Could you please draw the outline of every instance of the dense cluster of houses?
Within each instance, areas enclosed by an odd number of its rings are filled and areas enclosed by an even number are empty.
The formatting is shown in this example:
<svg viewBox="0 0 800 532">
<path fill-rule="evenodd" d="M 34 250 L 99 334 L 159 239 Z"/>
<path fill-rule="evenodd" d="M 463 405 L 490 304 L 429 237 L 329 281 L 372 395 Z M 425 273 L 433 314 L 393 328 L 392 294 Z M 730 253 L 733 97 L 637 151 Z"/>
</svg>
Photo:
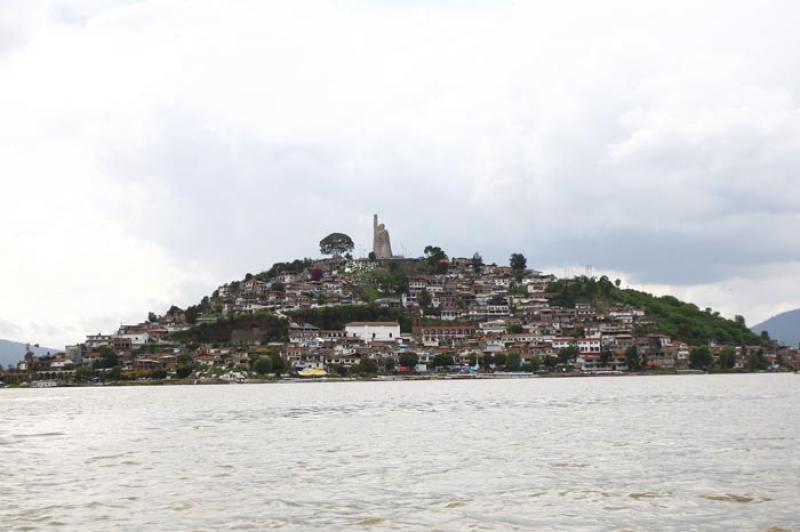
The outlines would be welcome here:
<svg viewBox="0 0 800 532">
<path fill-rule="evenodd" d="M 654 323 L 643 310 L 621 305 L 600 309 L 584 302 L 568 308 L 553 304 L 546 289 L 556 278 L 534 270 L 515 271 L 506 266 L 476 264 L 474 259 L 451 259 L 441 273 L 419 273 L 415 259 L 398 259 L 388 271 L 401 273 L 407 284 L 396 290 L 365 291 L 365 287 L 380 287 L 377 272 L 387 272 L 387 261 L 337 258 L 305 262 L 302 268 L 276 274 L 267 279 L 249 275 L 244 280 L 220 286 L 193 314 L 174 307 L 163 316 L 152 316 L 146 323 L 121 326 L 116 333 L 89 335 L 83 343 L 66 347 L 65 352 L 41 358 L 30 355 L 18 368 L 22 370 L 63 371 L 82 366 L 95 366 L 113 351 L 123 371 L 175 371 L 182 363 L 200 367 L 248 368 L 255 357 L 277 352 L 292 370 L 349 368 L 371 359 L 380 368 L 396 367 L 400 372 L 404 353 L 416 354 L 416 372 L 430 371 L 437 360 L 448 360 L 448 371 L 465 371 L 479 367 L 485 370 L 513 370 L 568 369 L 586 372 L 627 371 L 632 349 L 647 368 L 688 369 L 691 346 L 658 333 L 636 334 Z M 197 325 L 251 313 L 266 313 L 289 320 L 288 337 L 276 342 L 258 328 L 232 330 L 229 341 L 198 345 L 175 343 L 173 334 Z M 291 317 L 304 309 L 369 304 L 410 315 L 410 330 L 396 321 L 351 322 L 331 331 Z M 774 348 L 762 354 L 771 365 L 781 359 L 800 363 L 797 349 Z M 712 354 L 730 346 L 736 353 L 735 367 L 745 366 L 749 350 L 762 348 L 711 343 Z"/>
</svg>

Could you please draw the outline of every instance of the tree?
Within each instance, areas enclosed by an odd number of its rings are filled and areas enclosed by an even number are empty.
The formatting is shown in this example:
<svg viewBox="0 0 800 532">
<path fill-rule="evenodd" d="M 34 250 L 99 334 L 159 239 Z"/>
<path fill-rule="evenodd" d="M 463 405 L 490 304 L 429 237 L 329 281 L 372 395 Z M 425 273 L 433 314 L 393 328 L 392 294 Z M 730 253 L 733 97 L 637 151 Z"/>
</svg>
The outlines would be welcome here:
<svg viewBox="0 0 800 532">
<path fill-rule="evenodd" d="M 279 377 L 284 372 L 289 368 L 285 360 L 277 353 L 271 353 L 272 369 L 275 374 Z"/>
<path fill-rule="evenodd" d="M 442 353 L 435 355 L 432 364 L 434 368 L 446 368 L 450 366 L 454 365 L 454 361 L 453 356 L 447 353 Z"/>
<path fill-rule="evenodd" d="M 720 369 L 727 370 L 733 369 L 735 367 L 736 359 L 736 352 L 734 348 L 730 347 L 725 347 L 719 352 L 717 360 Z"/>
<path fill-rule="evenodd" d="M 96 375 L 93 369 L 83 366 L 76 368 L 74 376 L 76 382 L 85 382 L 89 380 Z"/>
<path fill-rule="evenodd" d="M 691 368 L 704 370 L 713 363 L 713 358 L 708 347 L 709 346 L 699 346 L 691 349 L 689 360 Z"/>
<path fill-rule="evenodd" d="M 485 353 L 479 360 L 480 367 L 484 370 L 489 370 L 494 363 L 494 356 L 490 353 Z"/>
<path fill-rule="evenodd" d="M 93 369 L 99 369 L 110 368 L 119 365 L 119 358 L 113 349 L 108 346 L 102 346 L 97 349 L 97 352 L 101 355 L 93 362 Z"/>
<path fill-rule="evenodd" d="M 472 269 L 475 274 L 479 274 L 483 267 L 483 260 L 481 255 L 477 251 L 473 256 L 471 262 Z"/>
<path fill-rule="evenodd" d="M 506 361 L 506 367 L 507 371 L 519 371 L 521 368 L 521 359 L 519 354 L 515 353 L 512 353 L 507 356 Z"/>
<path fill-rule="evenodd" d="M 191 324 L 195 324 L 200 313 L 199 306 L 193 305 L 187 308 L 185 312 L 185 318 L 187 323 Z"/>
<path fill-rule="evenodd" d="M 743 327 L 746 327 L 746 322 L 744 316 L 740 315 L 735 315 L 734 320 L 737 324 Z"/>
<path fill-rule="evenodd" d="M 342 364 L 328 364 L 327 367 L 328 373 L 335 374 L 341 377 L 344 377 L 348 376 L 350 371 L 348 367 Z"/>
<path fill-rule="evenodd" d="M 519 253 L 513 253 L 510 257 L 510 265 L 513 272 L 518 281 L 521 280 L 527 265 L 527 260 L 523 254 Z"/>
<path fill-rule="evenodd" d="M 446 273 L 448 268 L 448 258 L 445 252 L 438 246 L 429 245 L 424 248 L 424 253 L 428 267 L 433 273 Z"/>
<path fill-rule="evenodd" d="M 494 363 L 496 367 L 501 367 L 505 366 L 507 361 L 507 357 L 505 353 L 497 353 L 494 357 Z"/>
<path fill-rule="evenodd" d="M 417 301 L 423 309 L 429 309 L 432 304 L 432 297 L 430 293 L 427 289 L 423 289 L 417 296 Z"/>
<path fill-rule="evenodd" d="M 512 324 L 508 327 L 507 328 L 507 332 L 511 334 L 518 334 L 522 333 L 524 329 L 523 328 L 521 324 Z"/>
<path fill-rule="evenodd" d="M 384 371 L 388 373 L 394 372 L 395 368 L 395 362 L 392 357 L 388 357 L 384 358 L 382 362 L 383 362 Z"/>
<path fill-rule="evenodd" d="M 418 358 L 417 354 L 412 352 L 406 353 L 401 353 L 399 357 L 399 363 L 401 367 L 412 368 L 416 366 L 418 362 Z"/>
<path fill-rule="evenodd" d="M 629 371 L 637 371 L 641 370 L 642 364 L 642 360 L 638 352 L 637 346 L 631 346 L 626 349 L 625 355 L 626 357 L 626 363 Z"/>
<path fill-rule="evenodd" d="M 285 283 L 277 282 L 273 282 L 271 285 L 271 289 L 274 291 L 281 292 L 285 292 L 286 288 L 284 284 Z"/>
<path fill-rule="evenodd" d="M 358 374 L 363 375 L 373 375 L 377 374 L 378 370 L 378 365 L 374 360 L 367 358 L 362 358 L 356 366 L 354 371 Z"/>
<path fill-rule="evenodd" d="M 149 312 L 148 315 L 148 322 L 153 323 L 157 321 L 158 321 L 158 316 L 153 312 Z"/>
<path fill-rule="evenodd" d="M 320 241 L 320 252 L 324 255 L 328 255 L 339 256 L 353 250 L 354 244 L 350 236 L 342 233 L 331 233 Z"/>
<path fill-rule="evenodd" d="M 377 259 L 377 257 L 374 251 L 370 251 L 368 255 L 368 260 L 372 261 L 376 261 Z"/>
<path fill-rule="evenodd" d="M 176 376 L 178 379 L 182 379 L 186 378 L 190 376 L 193 370 L 192 366 L 187 364 L 177 365 L 176 372 Z"/>
<path fill-rule="evenodd" d="M 616 288 L 620 288 L 621 283 L 621 279 L 617 278 L 616 280 L 615 278 L 614 284 Z"/>
<path fill-rule="evenodd" d="M 577 347 L 571 346 L 560 349 L 558 357 L 560 362 L 563 364 L 567 364 L 574 360 L 577 356 L 578 352 Z"/>
<path fill-rule="evenodd" d="M 763 370 L 767 369 L 768 365 L 766 360 L 762 348 L 757 350 L 752 350 L 748 353 L 747 358 L 747 363 L 749 371 L 756 371 Z"/>
<path fill-rule="evenodd" d="M 253 366 L 254 371 L 260 375 L 264 375 L 270 373 L 273 368 L 273 359 L 269 356 L 260 356 L 254 361 Z"/>
<path fill-rule="evenodd" d="M 121 380 L 121 366 L 115 364 L 106 374 L 106 378 L 113 381 L 117 381 Z"/>
<path fill-rule="evenodd" d="M 174 305 L 172 305 L 166 313 L 166 315 L 171 317 L 181 313 L 183 312 L 181 308 Z"/>
</svg>

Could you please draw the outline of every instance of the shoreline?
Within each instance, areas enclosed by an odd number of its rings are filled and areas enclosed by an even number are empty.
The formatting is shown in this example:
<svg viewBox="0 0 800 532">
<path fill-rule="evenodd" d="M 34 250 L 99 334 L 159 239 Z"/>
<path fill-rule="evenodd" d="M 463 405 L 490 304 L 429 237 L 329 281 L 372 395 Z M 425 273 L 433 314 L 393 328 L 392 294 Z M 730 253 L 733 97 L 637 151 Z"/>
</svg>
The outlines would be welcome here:
<svg viewBox="0 0 800 532">
<path fill-rule="evenodd" d="M 11 384 L 0 387 L 0 389 L 28 389 L 73 388 L 123 387 L 138 386 L 191 386 L 214 385 L 322 383 L 432 381 L 514 380 L 613 377 L 653 377 L 676 376 L 719 375 L 778 374 L 797 374 L 797 371 L 726 372 L 708 372 L 700 370 L 680 370 L 667 372 L 631 372 L 563 373 L 536 374 L 524 373 L 497 373 L 468 375 L 450 374 L 388 375 L 367 378 L 345 377 L 314 377 L 310 378 L 296 377 L 234 380 L 215 378 L 145 381 L 119 381 L 103 383 L 88 383 L 50 384 L 51 381 L 33 381 L 27 385 Z M 41 385 L 32 385 L 37 382 L 49 384 Z"/>
</svg>

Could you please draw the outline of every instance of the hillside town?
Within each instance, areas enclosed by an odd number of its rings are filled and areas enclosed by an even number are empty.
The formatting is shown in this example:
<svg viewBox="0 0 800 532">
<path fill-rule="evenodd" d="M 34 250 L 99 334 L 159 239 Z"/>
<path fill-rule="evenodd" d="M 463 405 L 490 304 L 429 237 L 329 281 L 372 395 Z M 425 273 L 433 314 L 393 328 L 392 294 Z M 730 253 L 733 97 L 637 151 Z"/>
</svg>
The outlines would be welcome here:
<svg viewBox="0 0 800 532">
<path fill-rule="evenodd" d="M 795 369 L 800 367 L 799 351 L 751 334 L 742 323 L 730 322 L 706 309 L 703 316 L 735 326 L 740 338 L 706 338 L 700 343 L 671 336 L 658 325 L 664 323 L 646 309 L 620 300 L 620 280 L 582 276 L 565 280 L 527 267 L 527 259 L 520 253 L 512 254 L 508 265 L 485 264 L 479 254 L 466 258 L 450 258 L 440 247 L 428 246 L 420 258 L 404 258 L 392 254 L 389 232 L 375 217 L 373 224 L 373 251 L 366 258 L 352 258 L 353 241 L 345 234 L 333 233 L 320 242 L 320 252 L 331 257 L 275 264 L 270 270 L 219 286 L 211 295 L 186 310 L 173 306 L 161 316 L 151 312 L 146 322 L 122 325 L 114 332 L 89 334 L 83 342 L 47 356 L 29 355 L 2 377 L 6 383 L 38 386 L 132 380 L 167 380 L 198 382 L 240 382 L 284 376 L 312 378 L 343 377 L 421 378 L 435 376 L 470 378 L 507 376 L 620 374 L 625 372 L 744 371 Z M 577 298 L 564 297 L 577 289 Z"/>
</svg>

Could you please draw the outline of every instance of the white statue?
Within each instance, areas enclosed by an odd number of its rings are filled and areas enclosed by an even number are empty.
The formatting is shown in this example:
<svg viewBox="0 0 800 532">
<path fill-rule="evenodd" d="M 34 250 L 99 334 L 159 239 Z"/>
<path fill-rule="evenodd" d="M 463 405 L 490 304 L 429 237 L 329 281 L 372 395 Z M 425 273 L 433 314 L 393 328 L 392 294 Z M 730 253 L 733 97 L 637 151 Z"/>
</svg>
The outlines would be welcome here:
<svg viewBox="0 0 800 532">
<path fill-rule="evenodd" d="M 373 251 L 377 259 L 385 259 L 392 258 L 393 254 L 392 253 L 391 245 L 389 233 L 383 224 L 378 224 L 378 217 L 376 213 L 374 216 L 373 230 L 374 234 L 373 241 Z"/>
</svg>

